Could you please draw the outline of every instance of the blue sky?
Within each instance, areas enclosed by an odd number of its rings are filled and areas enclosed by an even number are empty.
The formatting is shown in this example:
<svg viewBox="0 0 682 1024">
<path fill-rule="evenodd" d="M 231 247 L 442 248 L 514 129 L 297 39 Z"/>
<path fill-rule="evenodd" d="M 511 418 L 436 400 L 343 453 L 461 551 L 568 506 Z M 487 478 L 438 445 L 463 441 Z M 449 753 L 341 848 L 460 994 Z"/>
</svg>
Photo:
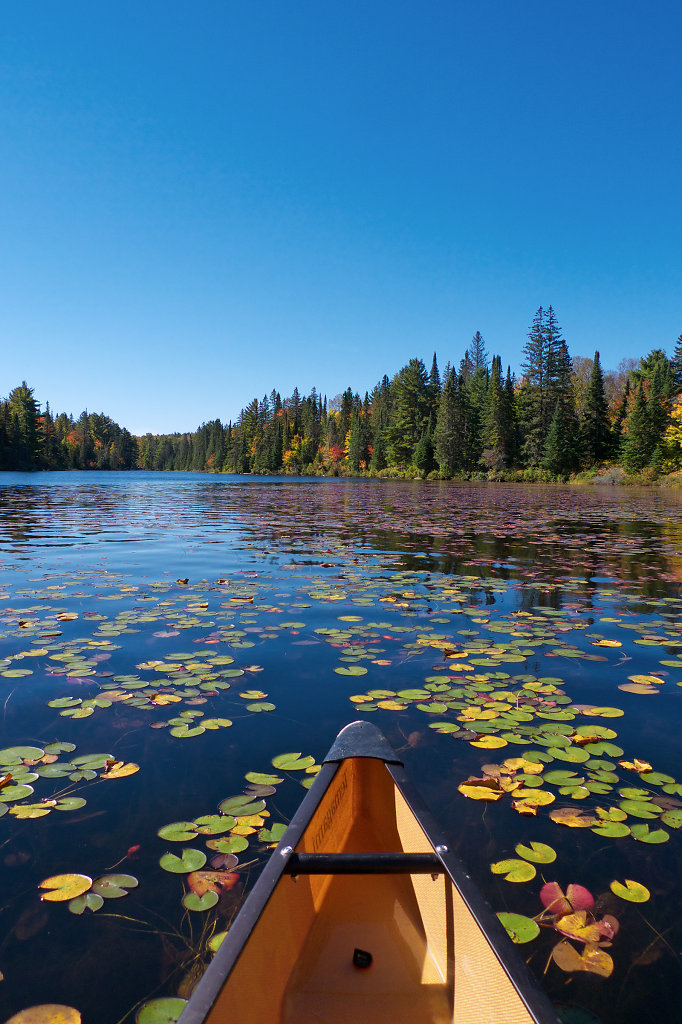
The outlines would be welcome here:
<svg viewBox="0 0 682 1024">
<path fill-rule="evenodd" d="M 285 2 L 77 0 L 5 0 L 0 27 L 0 279 L 1 395 L 24 379 L 58 412 L 103 411 L 136 433 L 195 429 L 204 419 L 234 419 L 243 405 L 266 392 L 365 390 L 415 356 L 458 362 L 476 329 L 490 349 L 518 370 L 530 321 L 538 306 L 554 305 L 572 355 L 590 355 L 599 347 L 605 368 L 659 346 L 671 353 L 682 326 L 682 63 L 679 55 L 682 9 L 679 3 L 530 0 Z"/>
</svg>

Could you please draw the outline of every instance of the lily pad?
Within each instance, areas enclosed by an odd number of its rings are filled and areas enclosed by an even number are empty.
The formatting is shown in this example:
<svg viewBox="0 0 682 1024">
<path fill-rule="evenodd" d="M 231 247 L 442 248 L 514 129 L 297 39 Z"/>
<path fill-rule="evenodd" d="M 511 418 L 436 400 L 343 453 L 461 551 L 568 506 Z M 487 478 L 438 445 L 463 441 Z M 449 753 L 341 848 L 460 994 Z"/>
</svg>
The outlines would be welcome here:
<svg viewBox="0 0 682 1024">
<path fill-rule="evenodd" d="M 203 895 L 199 896 L 194 892 L 188 892 L 183 896 L 182 903 L 188 910 L 201 912 L 209 910 L 217 904 L 219 900 L 219 895 L 213 891 L 206 891 Z"/>
<path fill-rule="evenodd" d="M 206 856 L 202 851 L 190 848 L 185 848 L 179 857 L 174 854 L 168 853 L 160 858 L 159 864 L 165 870 L 172 873 L 183 874 L 198 870 L 206 863 Z M 222 852 L 237 852 L 235 851 L 219 851 Z"/>
<path fill-rule="evenodd" d="M 188 1001 L 177 997 L 153 999 L 146 1003 L 138 1010 L 135 1020 L 135 1024 L 176 1024 Z"/>
<path fill-rule="evenodd" d="M 507 881 L 518 883 L 529 881 L 536 876 L 536 870 L 533 865 L 524 860 L 506 859 L 501 861 L 491 864 L 490 868 L 493 874 L 502 874 Z"/>
<path fill-rule="evenodd" d="M 137 887 L 138 881 L 135 877 L 127 874 L 108 874 L 99 877 L 92 885 L 92 892 L 106 899 L 115 898 L 120 898 L 127 895 L 128 890 Z"/>
<path fill-rule="evenodd" d="M 82 1018 L 80 1012 L 73 1008 L 62 1004 L 43 1004 L 24 1009 L 7 1020 L 4 1024 L 81 1024 Z"/>
<path fill-rule="evenodd" d="M 539 925 L 534 920 L 523 915 L 507 912 L 498 912 L 497 916 L 512 940 L 516 944 L 522 944 L 531 941 L 536 938 L 540 931 Z"/>
<path fill-rule="evenodd" d="M 82 874 L 62 874 L 49 877 L 38 884 L 40 889 L 49 890 L 40 896 L 42 900 L 50 902 L 61 902 L 70 900 L 88 891 L 92 884 L 92 879 Z"/>
<path fill-rule="evenodd" d="M 639 903 L 643 903 L 648 901 L 650 897 L 650 892 L 645 886 L 632 880 L 626 879 L 624 883 L 615 880 L 610 883 L 610 888 L 615 895 L 630 902 Z"/>
<path fill-rule="evenodd" d="M 531 841 L 528 847 L 520 843 L 515 846 L 515 852 L 524 859 L 535 863 L 548 864 L 554 862 L 557 856 L 556 852 L 548 845 L 535 841 Z"/>
</svg>

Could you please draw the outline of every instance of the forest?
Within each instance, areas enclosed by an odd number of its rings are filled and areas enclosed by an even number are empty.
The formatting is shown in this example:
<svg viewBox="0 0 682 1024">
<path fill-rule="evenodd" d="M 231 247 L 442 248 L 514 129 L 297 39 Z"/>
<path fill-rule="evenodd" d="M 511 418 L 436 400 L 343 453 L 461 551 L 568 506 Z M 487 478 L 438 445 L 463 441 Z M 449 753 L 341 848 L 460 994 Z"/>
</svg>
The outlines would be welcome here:
<svg viewBox="0 0 682 1024">
<path fill-rule="evenodd" d="M 308 396 L 295 391 L 284 399 L 276 389 L 244 406 L 235 422 L 206 421 L 193 433 L 134 436 L 103 413 L 53 414 L 48 403 L 42 411 L 25 380 L 0 402 L 0 469 L 20 471 L 60 469 L 166 470 L 264 474 L 356 475 L 442 479 L 455 478 L 540 481 L 565 480 L 577 474 L 606 474 L 621 466 L 628 475 L 650 480 L 682 468 L 682 334 L 677 338 L 671 358 L 658 348 L 637 359 L 623 359 L 616 370 L 603 371 L 599 355 L 571 357 L 552 306 L 538 309 L 529 330 L 518 378 L 496 355 L 490 356 L 478 330 L 457 365 L 447 361 L 441 373 L 435 353 L 429 369 L 420 358 L 413 358 L 390 378 L 387 374 L 363 398 L 350 387 L 329 401 L 313 388 Z"/>
</svg>

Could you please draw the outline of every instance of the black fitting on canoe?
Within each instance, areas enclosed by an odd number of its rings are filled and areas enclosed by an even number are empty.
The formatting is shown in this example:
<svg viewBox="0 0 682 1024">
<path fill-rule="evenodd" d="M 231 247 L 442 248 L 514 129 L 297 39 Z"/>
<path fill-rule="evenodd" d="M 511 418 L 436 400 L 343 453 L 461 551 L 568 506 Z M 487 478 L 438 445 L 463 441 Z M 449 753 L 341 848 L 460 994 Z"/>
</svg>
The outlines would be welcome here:
<svg viewBox="0 0 682 1024">
<path fill-rule="evenodd" d="M 323 762 L 324 763 L 341 761 L 348 758 L 367 757 L 379 759 L 386 763 L 402 765 L 402 761 L 396 754 L 380 730 L 372 722 L 362 721 L 352 722 L 341 730 Z"/>
<path fill-rule="evenodd" d="M 440 858 L 434 853 L 377 852 L 364 852 L 360 853 L 334 854 L 294 853 L 288 859 L 284 868 L 284 873 L 294 875 L 395 874 L 428 874 L 437 875 L 445 872 Z"/>
</svg>

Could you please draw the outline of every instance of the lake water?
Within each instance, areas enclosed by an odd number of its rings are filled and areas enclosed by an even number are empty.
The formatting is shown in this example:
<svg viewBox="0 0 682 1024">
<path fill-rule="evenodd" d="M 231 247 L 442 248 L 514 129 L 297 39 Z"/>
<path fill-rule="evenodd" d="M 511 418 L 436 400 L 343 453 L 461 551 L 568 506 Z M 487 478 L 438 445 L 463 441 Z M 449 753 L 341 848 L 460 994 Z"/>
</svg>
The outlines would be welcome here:
<svg viewBox="0 0 682 1024">
<path fill-rule="evenodd" d="M 228 924 L 269 852 L 261 829 L 288 822 L 312 777 L 302 766 L 276 772 L 271 760 L 286 752 L 321 759 L 341 726 L 366 714 L 386 732 L 450 841 L 495 910 L 537 916 L 542 882 L 584 885 L 596 898 L 595 918 L 609 913 L 620 924 L 610 946 L 598 949 L 614 962 L 610 977 L 561 968 L 549 957 L 562 937 L 549 922 L 536 940 L 517 947 L 554 1000 L 586 1012 L 570 1021 L 634 1022 L 679 1019 L 682 780 L 679 738 L 682 702 L 682 502 L 667 492 L 405 482 L 252 478 L 191 474 L 0 474 L 0 779 L 0 858 L 0 1020 L 34 1003 L 64 1003 L 80 1009 L 86 1024 L 129 1022 L 147 998 L 186 993 L 211 954 L 208 942 Z M 520 814 L 518 789 L 488 803 L 465 797 L 457 787 L 488 765 L 523 756 L 542 770 L 488 771 L 488 778 L 522 779 Z M 172 870 L 187 849 L 186 864 L 224 872 L 240 862 L 207 910 L 187 899 L 186 873 Z M 535 863 L 536 877 L 516 884 L 489 868 L 531 841 L 547 844 L 558 854 L 554 863 Z M 71 872 L 87 877 L 78 888 L 88 906 L 41 899 L 43 880 Z M 264 821 L 237 815 L 236 833 L 215 817 L 219 803 L 232 796 L 266 810 Z M 615 896 L 610 883 L 628 879 L 647 887 L 651 899 L 638 904 Z M 284 781 L 260 791 L 247 773 L 275 774 Z M 570 828 L 549 815 L 573 810 Z M 181 820 L 185 831 L 159 829 Z"/>
</svg>

